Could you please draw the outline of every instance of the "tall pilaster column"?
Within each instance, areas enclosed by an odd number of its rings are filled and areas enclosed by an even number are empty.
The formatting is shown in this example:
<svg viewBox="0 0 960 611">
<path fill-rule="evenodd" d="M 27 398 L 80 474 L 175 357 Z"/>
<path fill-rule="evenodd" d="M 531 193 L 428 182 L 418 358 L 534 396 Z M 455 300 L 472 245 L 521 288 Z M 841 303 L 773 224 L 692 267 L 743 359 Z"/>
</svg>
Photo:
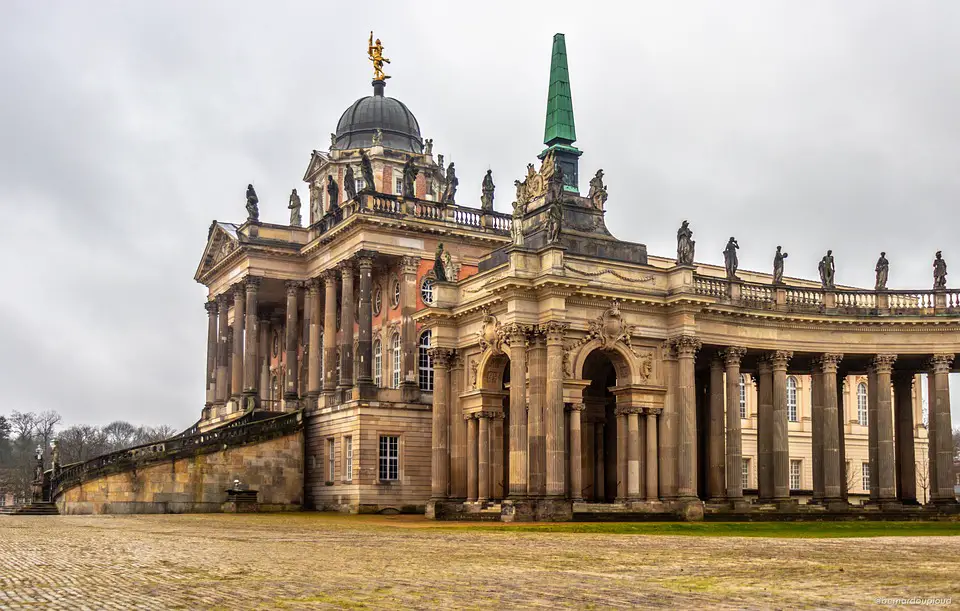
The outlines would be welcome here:
<svg viewBox="0 0 960 611">
<path fill-rule="evenodd" d="M 338 386 L 343 389 L 352 388 L 353 384 L 353 349 L 355 314 L 354 299 L 354 266 L 353 261 L 348 260 L 340 263 L 342 288 L 341 293 L 341 372 Z"/>
<path fill-rule="evenodd" d="M 658 499 L 658 479 L 657 475 L 658 467 L 658 446 L 657 439 L 658 435 L 657 416 L 661 413 L 661 409 L 649 408 L 646 411 L 646 460 L 645 464 L 646 470 L 646 486 L 645 499 L 649 501 L 654 501 Z"/>
<path fill-rule="evenodd" d="M 310 305 L 308 352 L 308 394 L 312 408 L 317 406 L 317 401 L 323 389 L 323 375 L 321 370 L 322 354 L 321 338 L 322 324 L 322 308 L 320 294 L 320 283 L 316 278 L 308 282 L 307 300 Z"/>
<path fill-rule="evenodd" d="M 586 405 L 582 403 L 571 404 L 569 415 L 570 447 L 570 497 L 574 502 L 582 501 L 582 440 L 581 417 Z"/>
<path fill-rule="evenodd" d="M 504 330 L 509 349 L 510 362 L 509 435 L 509 467 L 510 471 L 509 484 L 509 496 L 514 497 L 526 497 L 528 488 L 527 423 L 527 395 L 526 391 L 527 365 L 526 359 L 528 326 L 515 323 L 506 325 Z"/>
<path fill-rule="evenodd" d="M 848 502 L 848 492 L 845 443 L 845 433 L 847 425 L 846 421 L 847 419 L 845 404 L 845 393 L 847 381 L 846 376 L 838 372 L 836 378 L 836 389 L 837 422 L 839 457 L 838 462 L 841 474 L 841 499 Z"/>
<path fill-rule="evenodd" d="M 938 504 L 957 504 L 956 498 L 954 494 L 952 428 L 949 383 L 949 376 L 950 368 L 954 358 L 954 354 L 936 354 L 931 361 L 935 390 L 935 395 L 931 395 L 928 401 L 935 409 L 927 411 L 935 414 L 936 420 L 937 484 L 935 489 L 939 491 L 937 498 Z"/>
<path fill-rule="evenodd" d="M 722 352 L 725 369 L 726 383 L 726 452 L 725 456 L 726 478 L 726 498 L 731 501 L 737 501 L 743 499 L 742 478 L 742 436 L 740 410 L 740 366 L 742 358 L 746 353 L 746 349 L 742 347 L 729 347 Z"/>
<path fill-rule="evenodd" d="M 546 382 L 546 351 L 545 338 L 539 328 L 534 328 L 529 335 L 528 364 L 529 377 L 527 429 L 528 435 L 528 456 L 529 466 L 528 495 L 533 496 L 544 496 L 546 492 L 546 455 L 544 421 Z"/>
<path fill-rule="evenodd" d="M 323 391 L 329 401 L 333 398 L 338 382 L 336 372 L 337 350 L 337 340 L 336 317 L 338 294 L 338 278 L 336 270 L 329 269 L 323 272 L 325 309 L 324 314 L 323 345 Z"/>
<path fill-rule="evenodd" d="M 205 407 L 209 408 L 215 402 L 216 384 L 216 367 L 218 342 L 217 339 L 217 302 L 215 299 L 205 302 L 204 306 L 208 316 L 207 358 L 206 365 L 206 377 L 205 375 L 206 386 Z"/>
<path fill-rule="evenodd" d="M 313 309 L 312 296 L 308 289 L 309 287 L 309 280 L 301 283 L 303 289 L 303 315 L 300 324 L 302 331 L 299 335 L 298 341 L 302 347 L 302 365 L 299 372 L 298 387 L 298 394 L 303 397 L 307 396 L 309 392 L 310 368 L 310 360 L 309 356 L 310 346 L 310 329 L 311 317 Z"/>
<path fill-rule="evenodd" d="M 262 278 L 254 276 L 247 276 L 245 280 L 245 330 L 243 394 L 247 396 L 250 403 L 244 407 L 249 408 L 255 405 L 258 388 L 259 374 L 257 359 L 257 346 L 259 338 L 258 291 Z"/>
<path fill-rule="evenodd" d="M 874 498 L 874 490 L 876 490 L 876 499 L 882 503 L 896 501 L 895 466 L 895 456 L 893 434 L 893 412 L 891 400 L 891 381 L 892 367 L 898 356 L 891 354 L 881 354 L 875 356 L 871 364 L 871 383 L 876 385 L 875 391 L 871 387 L 870 398 L 876 404 L 874 417 L 868 423 L 876 443 L 876 452 L 871 454 L 871 459 L 875 456 L 876 463 L 871 462 L 870 474 L 871 486 L 871 498 Z"/>
<path fill-rule="evenodd" d="M 479 496 L 478 479 L 478 422 L 474 414 L 470 414 L 465 416 L 467 423 L 467 502 L 476 502 Z"/>
<path fill-rule="evenodd" d="M 617 502 L 626 502 L 628 495 L 628 414 L 629 408 L 619 407 L 615 407 L 616 425 L 616 453 L 617 485 L 616 498 Z"/>
<path fill-rule="evenodd" d="M 811 409 L 812 431 L 811 439 L 812 453 L 812 468 L 813 490 L 812 503 L 822 503 L 824 498 L 823 463 L 823 377 L 822 371 L 815 368 L 811 375 Z"/>
<path fill-rule="evenodd" d="M 719 354 L 711 360 L 710 366 L 709 389 L 709 425 L 708 448 L 707 493 L 710 500 L 716 502 L 723 501 L 725 494 L 725 454 L 724 437 L 725 431 L 724 400 L 725 396 L 724 379 L 724 364 Z M 734 411 L 734 407 L 738 403 L 731 403 L 729 409 L 730 413 Z M 735 464 L 729 464 L 729 471 L 735 472 Z"/>
<path fill-rule="evenodd" d="M 259 330 L 258 366 L 260 370 L 259 395 L 261 402 L 268 400 L 270 393 L 270 378 L 269 374 L 270 360 L 270 320 L 262 317 L 258 324 Z"/>
<path fill-rule="evenodd" d="M 662 498 L 666 500 L 677 498 L 677 473 L 678 421 L 677 376 L 678 362 L 675 349 L 671 341 L 663 343 L 661 348 L 664 370 L 664 378 L 666 389 L 663 413 L 659 419 L 659 480 Z"/>
<path fill-rule="evenodd" d="M 450 435 L 450 498 L 462 500 L 466 498 L 466 441 L 467 431 L 459 396 L 463 391 L 463 360 L 456 352 L 451 360 L 450 369 L 449 417 Z"/>
<path fill-rule="evenodd" d="M 563 387 L 564 372 L 563 367 L 564 337 L 569 324 L 553 321 L 545 324 L 546 338 L 546 400 L 544 408 L 544 420 L 546 455 L 546 495 L 553 497 L 562 497 L 566 492 L 564 451 L 565 445 Z M 580 498 L 579 492 L 574 498 Z"/>
<path fill-rule="evenodd" d="M 773 466 L 774 500 L 789 500 L 790 496 L 789 477 L 789 448 L 788 425 L 787 398 L 786 393 L 787 369 L 789 361 L 792 357 L 792 352 L 786 351 L 776 351 L 771 354 L 771 364 L 773 371 Z"/>
<path fill-rule="evenodd" d="M 286 327 L 285 331 L 286 347 L 286 383 L 284 393 L 285 403 L 297 402 L 299 385 L 298 378 L 298 300 L 299 293 L 302 285 L 301 281 L 286 281 Z"/>
<path fill-rule="evenodd" d="M 373 386 L 372 365 L 372 294 L 373 252 L 363 251 L 358 255 L 359 283 L 359 307 L 358 346 L 357 364 L 359 368 L 357 378 L 362 398 L 372 397 L 375 393 Z"/>
<path fill-rule="evenodd" d="M 434 382 L 432 428 L 432 480 L 431 499 L 444 499 L 448 497 L 450 465 L 448 430 L 449 412 L 449 388 L 450 380 L 449 365 L 452 352 L 449 348 L 431 348 L 430 353 L 433 360 L 434 372 Z"/>
<path fill-rule="evenodd" d="M 244 284 L 240 282 L 233 286 L 234 302 L 234 310 L 233 331 L 231 385 L 231 396 L 239 400 L 243 390 L 244 352 L 243 354 L 244 341 L 245 307 L 246 293 Z"/>
<path fill-rule="evenodd" d="M 928 390 L 927 394 L 928 402 L 927 434 L 928 444 L 928 472 L 927 476 L 929 492 L 929 502 L 934 504 L 940 497 L 939 492 L 937 463 L 938 447 L 936 408 L 936 402 L 937 392 L 935 371 L 936 367 L 936 362 L 932 358 L 928 365 L 927 378 Z"/>
<path fill-rule="evenodd" d="M 417 297 L 417 275 L 420 258 L 406 256 L 401 258 L 400 280 L 401 294 L 400 306 L 401 314 L 402 367 L 401 374 L 401 387 L 405 390 L 404 395 L 405 399 L 415 399 L 419 394 L 417 363 L 418 340 L 416 330 L 416 325 L 413 317 L 416 311 Z"/>
<path fill-rule="evenodd" d="M 490 496 L 490 418 L 488 413 L 480 412 L 478 415 L 479 421 L 478 444 L 478 501 L 485 502 L 489 500 Z"/>
<path fill-rule="evenodd" d="M 229 337 L 228 332 L 228 311 L 230 300 L 230 293 L 223 293 L 217 297 L 218 317 L 218 337 L 215 403 L 224 405 L 228 397 L 227 390 L 229 382 L 230 372 L 228 368 L 228 361 L 229 357 L 228 348 Z"/>
<path fill-rule="evenodd" d="M 639 414 L 637 408 L 631 408 L 627 415 L 627 427 L 628 431 L 627 442 L 627 498 L 632 501 L 639 500 L 640 496 L 640 445 Z"/>
<path fill-rule="evenodd" d="M 773 410 L 773 372 L 769 358 L 763 358 L 759 361 L 758 370 L 758 432 L 757 436 L 758 454 L 758 496 L 760 500 L 768 501 L 773 499 L 774 495 L 773 441 L 774 437 L 773 430 L 774 415 Z"/>
<path fill-rule="evenodd" d="M 502 500 L 504 496 L 504 465 L 503 458 L 504 454 L 503 450 L 504 446 L 504 413 L 495 413 L 491 418 L 491 429 L 490 438 L 491 447 L 490 451 L 491 491 L 490 495 L 492 499 Z"/>
<path fill-rule="evenodd" d="M 897 483 L 897 497 L 904 504 L 917 505 L 913 405 L 913 389 L 914 375 L 912 371 L 895 371 L 892 376 L 894 388 L 895 414 L 895 440 Z"/>
<path fill-rule="evenodd" d="M 679 419 L 678 434 L 679 445 L 678 460 L 678 497 L 682 499 L 697 499 L 697 477 L 696 473 L 697 457 L 696 405 L 695 360 L 696 353 L 701 346 L 701 342 L 697 337 L 684 335 L 673 339 L 678 361 L 677 374 L 677 394 Z"/>
<path fill-rule="evenodd" d="M 594 498 L 596 502 L 605 502 L 605 466 L 604 462 L 605 458 L 604 448 L 605 442 L 605 423 L 597 421 L 594 425 Z"/>
<path fill-rule="evenodd" d="M 828 354 L 821 355 L 816 364 L 820 371 L 819 375 L 822 387 L 822 458 L 824 503 L 843 501 L 846 488 L 846 467 L 840 452 L 840 436 L 843 424 L 839 422 L 840 412 L 838 404 L 840 397 L 838 390 L 837 366 L 843 358 L 842 354 Z"/>
</svg>

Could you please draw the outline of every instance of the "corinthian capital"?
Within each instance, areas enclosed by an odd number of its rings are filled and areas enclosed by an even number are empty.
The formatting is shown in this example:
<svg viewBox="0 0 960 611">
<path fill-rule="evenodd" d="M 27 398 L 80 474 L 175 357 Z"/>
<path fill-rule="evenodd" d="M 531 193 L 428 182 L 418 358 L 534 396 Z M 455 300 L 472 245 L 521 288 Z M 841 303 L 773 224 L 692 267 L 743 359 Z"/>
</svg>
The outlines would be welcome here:
<svg viewBox="0 0 960 611">
<path fill-rule="evenodd" d="M 671 338 L 671 344 L 676 352 L 678 357 L 684 357 L 693 358 L 702 346 L 701 340 L 695 336 L 689 335 L 680 335 L 675 337 Z"/>
<path fill-rule="evenodd" d="M 216 315 L 218 311 L 218 303 L 215 297 L 213 300 L 207 301 L 205 302 L 204 307 L 208 314 Z"/>
<path fill-rule="evenodd" d="M 728 347 L 722 351 L 721 355 L 727 367 L 734 366 L 739 366 L 743 357 L 746 353 L 746 348 L 742 347 Z"/>
<path fill-rule="evenodd" d="M 770 353 L 769 357 L 770 361 L 770 364 L 774 370 L 786 370 L 789 362 L 793 355 L 793 351 L 777 350 Z"/>
<path fill-rule="evenodd" d="M 929 366 L 933 373 L 949 373 L 955 355 L 953 354 L 940 353 L 942 354 L 936 354 L 932 356 L 929 362 Z"/>
<path fill-rule="evenodd" d="M 505 343 L 512 347 L 525 346 L 532 326 L 514 322 L 502 326 L 501 329 Z"/>
<path fill-rule="evenodd" d="M 871 362 L 871 369 L 877 373 L 884 373 L 889 374 L 892 370 L 893 365 L 897 358 L 897 354 L 879 354 L 874 356 Z"/>
<path fill-rule="evenodd" d="M 428 352 L 433 362 L 434 367 L 447 368 L 450 364 L 455 351 L 449 348 L 436 347 L 428 349 Z"/>
<path fill-rule="evenodd" d="M 822 373 L 828 374 L 837 372 L 837 367 L 842 360 L 844 355 L 839 353 L 824 353 L 815 360 L 815 364 L 821 369 Z"/>
<path fill-rule="evenodd" d="M 244 280 L 245 285 L 248 292 L 256 292 L 261 284 L 262 280 L 261 276 L 255 276 L 247 275 Z"/>
<path fill-rule="evenodd" d="M 289 280 L 285 282 L 287 296 L 296 296 L 299 290 L 303 285 L 303 281 L 293 280 Z"/>
<path fill-rule="evenodd" d="M 551 321 L 542 326 L 546 335 L 547 343 L 550 344 L 562 344 L 564 340 L 566 332 L 569 327 L 569 323 L 557 321 Z"/>
</svg>

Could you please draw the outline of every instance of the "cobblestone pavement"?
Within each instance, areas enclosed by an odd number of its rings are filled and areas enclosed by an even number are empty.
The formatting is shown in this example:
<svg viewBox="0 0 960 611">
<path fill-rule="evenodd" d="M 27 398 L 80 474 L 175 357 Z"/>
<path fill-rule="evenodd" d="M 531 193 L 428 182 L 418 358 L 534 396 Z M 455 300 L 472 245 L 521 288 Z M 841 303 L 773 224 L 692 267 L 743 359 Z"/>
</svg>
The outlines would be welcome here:
<svg viewBox="0 0 960 611">
<path fill-rule="evenodd" d="M 444 527 L 413 517 L 395 518 L 300 514 L 292 515 L 241 515 L 0 517 L 0 609 L 160 609 L 471 608 L 627 608 L 639 606 L 673 608 L 768 608 L 873 606 L 878 597 L 947 597 L 960 605 L 960 537 L 901 537 L 858 539 L 786 539 L 509 532 L 493 527 L 480 530 Z"/>
</svg>

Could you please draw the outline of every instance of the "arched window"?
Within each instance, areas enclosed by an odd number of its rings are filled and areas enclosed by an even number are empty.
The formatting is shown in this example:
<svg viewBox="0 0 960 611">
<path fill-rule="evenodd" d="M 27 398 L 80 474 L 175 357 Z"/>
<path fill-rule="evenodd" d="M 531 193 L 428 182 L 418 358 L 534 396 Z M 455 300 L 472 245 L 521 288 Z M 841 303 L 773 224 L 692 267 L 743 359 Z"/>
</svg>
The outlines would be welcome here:
<svg viewBox="0 0 960 611">
<path fill-rule="evenodd" d="M 422 302 L 427 305 L 432 305 L 434 301 L 434 285 L 435 279 L 431 276 L 426 276 L 422 281 L 420 290 Z"/>
<path fill-rule="evenodd" d="M 862 382 L 857 385 L 857 408 L 858 421 L 860 425 L 867 426 L 868 424 L 868 408 L 867 387 L 865 383 Z"/>
<path fill-rule="evenodd" d="M 740 374 L 739 379 L 739 402 L 740 418 L 743 419 L 747 418 L 746 389 L 745 377 L 744 374 Z"/>
<path fill-rule="evenodd" d="M 419 343 L 418 352 L 418 374 L 419 386 L 422 391 L 433 391 L 434 373 L 432 359 L 429 352 L 431 345 L 432 332 L 428 330 L 422 333 Z"/>
<path fill-rule="evenodd" d="M 373 366 L 374 370 L 373 373 L 374 383 L 376 387 L 381 387 L 382 381 L 382 347 L 381 342 L 379 339 L 375 341 L 373 349 Z"/>
<path fill-rule="evenodd" d="M 788 420 L 792 422 L 798 422 L 798 406 L 797 381 L 795 377 L 791 376 L 787 378 L 786 386 L 787 394 L 787 404 Z"/>
<path fill-rule="evenodd" d="M 319 368 L 321 380 L 322 381 L 324 374 L 324 352 L 323 347 L 324 345 L 323 332 L 321 330 L 319 340 L 319 355 L 320 359 L 319 364 Z"/>
<path fill-rule="evenodd" d="M 392 361 L 392 365 L 391 388 L 399 388 L 401 380 L 401 363 L 402 355 L 400 335 L 399 333 L 395 333 L 392 337 L 391 341 Z"/>
</svg>

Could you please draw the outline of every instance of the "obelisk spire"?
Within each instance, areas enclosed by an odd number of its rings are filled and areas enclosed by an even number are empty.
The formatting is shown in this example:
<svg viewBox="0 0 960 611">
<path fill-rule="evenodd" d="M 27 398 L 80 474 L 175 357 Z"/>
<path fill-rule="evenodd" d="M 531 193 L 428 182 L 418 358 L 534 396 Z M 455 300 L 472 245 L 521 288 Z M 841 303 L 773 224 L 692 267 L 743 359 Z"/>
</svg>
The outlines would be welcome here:
<svg viewBox="0 0 960 611">
<path fill-rule="evenodd" d="M 576 141 L 576 135 L 564 33 L 556 33 L 553 39 L 551 65 L 544 138 L 544 144 L 549 147 L 555 144 L 564 144 L 569 145 Z"/>
</svg>

